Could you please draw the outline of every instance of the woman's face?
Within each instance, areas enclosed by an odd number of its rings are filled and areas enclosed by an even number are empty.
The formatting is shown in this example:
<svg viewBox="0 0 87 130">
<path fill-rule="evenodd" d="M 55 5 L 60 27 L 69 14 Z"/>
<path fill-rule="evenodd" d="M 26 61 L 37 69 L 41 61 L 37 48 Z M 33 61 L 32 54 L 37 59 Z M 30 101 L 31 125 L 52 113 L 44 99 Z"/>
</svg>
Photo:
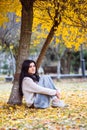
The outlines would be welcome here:
<svg viewBox="0 0 87 130">
<path fill-rule="evenodd" d="M 32 63 L 34 62 L 30 63 L 28 71 L 29 74 L 35 74 L 36 70 L 36 67 L 34 63 Z"/>
</svg>

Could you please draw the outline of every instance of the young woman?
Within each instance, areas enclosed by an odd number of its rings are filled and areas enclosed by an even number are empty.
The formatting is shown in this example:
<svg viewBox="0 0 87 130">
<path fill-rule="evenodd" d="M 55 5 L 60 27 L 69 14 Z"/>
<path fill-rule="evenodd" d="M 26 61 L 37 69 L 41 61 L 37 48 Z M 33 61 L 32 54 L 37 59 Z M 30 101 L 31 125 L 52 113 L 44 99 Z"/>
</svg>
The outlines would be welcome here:
<svg viewBox="0 0 87 130">
<path fill-rule="evenodd" d="M 48 108 L 49 106 L 56 107 L 64 107 L 67 105 L 61 100 L 60 99 L 60 92 L 57 88 L 56 89 L 52 80 L 49 76 L 43 75 L 39 76 L 37 72 L 37 69 L 35 61 L 31 60 L 25 60 L 22 65 L 22 67 L 19 80 L 19 92 L 24 96 L 25 100 L 26 103 L 28 107 L 33 108 L 31 107 L 40 108 Z"/>
</svg>

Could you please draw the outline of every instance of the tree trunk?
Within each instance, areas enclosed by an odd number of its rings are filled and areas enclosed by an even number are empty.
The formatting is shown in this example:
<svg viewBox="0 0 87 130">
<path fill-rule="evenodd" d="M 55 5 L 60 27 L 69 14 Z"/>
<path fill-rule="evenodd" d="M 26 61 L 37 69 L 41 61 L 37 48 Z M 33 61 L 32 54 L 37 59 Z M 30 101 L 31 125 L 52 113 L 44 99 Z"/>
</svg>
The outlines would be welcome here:
<svg viewBox="0 0 87 130">
<path fill-rule="evenodd" d="M 54 24 L 51 29 L 49 34 L 48 35 L 46 40 L 43 46 L 39 56 L 37 60 L 37 68 L 39 68 L 43 58 L 45 54 L 47 49 L 48 49 L 50 43 L 54 35 Z"/>
<path fill-rule="evenodd" d="M 70 69 L 71 57 L 71 53 L 68 48 L 67 50 L 66 48 L 66 50 L 63 57 L 61 59 L 61 64 L 62 70 L 62 74 L 69 74 L 70 73 Z"/>
<path fill-rule="evenodd" d="M 24 7 L 22 5 L 23 9 L 22 7 L 22 13 L 21 26 L 21 30 L 20 41 L 18 54 L 17 61 L 16 67 L 17 65 L 16 72 L 14 78 L 13 86 L 12 89 L 8 102 L 8 104 L 21 104 L 22 102 L 22 98 L 19 93 L 19 85 L 18 80 L 19 82 L 19 76 L 21 68 L 21 66 L 24 60 L 28 58 L 29 54 L 29 50 L 31 37 L 32 30 L 33 18 L 33 2 L 32 0 L 28 13 L 26 11 Z"/>
</svg>

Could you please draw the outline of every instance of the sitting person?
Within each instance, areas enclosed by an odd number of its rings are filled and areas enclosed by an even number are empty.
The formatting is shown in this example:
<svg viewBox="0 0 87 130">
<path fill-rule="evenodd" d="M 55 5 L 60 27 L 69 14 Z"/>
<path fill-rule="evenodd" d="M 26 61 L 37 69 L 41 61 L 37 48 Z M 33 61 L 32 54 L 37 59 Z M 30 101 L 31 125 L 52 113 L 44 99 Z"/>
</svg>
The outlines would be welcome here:
<svg viewBox="0 0 87 130">
<path fill-rule="evenodd" d="M 48 108 L 49 106 L 56 107 L 66 107 L 66 104 L 61 100 L 60 99 L 60 93 L 59 89 L 55 88 L 55 86 L 52 79 L 51 80 L 50 76 L 44 75 L 39 76 L 37 70 L 36 64 L 35 61 L 31 60 L 25 60 L 22 65 L 22 67 L 19 80 L 19 91 L 24 97 L 26 103 L 29 108 Z"/>
</svg>

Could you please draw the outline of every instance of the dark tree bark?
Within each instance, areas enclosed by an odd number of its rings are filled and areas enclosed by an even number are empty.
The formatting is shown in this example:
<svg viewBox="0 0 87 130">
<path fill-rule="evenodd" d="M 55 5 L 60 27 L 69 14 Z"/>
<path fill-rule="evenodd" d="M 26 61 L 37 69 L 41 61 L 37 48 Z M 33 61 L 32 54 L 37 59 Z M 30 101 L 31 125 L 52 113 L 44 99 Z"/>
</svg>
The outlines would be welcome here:
<svg viewBox="0 0 87 130">
<path fill-rule="evenodd" d="M 33 17 L 33 3 L 34 1 L 32 0 L 32 2 L 30 2 L 30 5 L 28 9 L 28 13 L 26 10 L 25 6 L 23 6 L 22 11 L 21 27 L 21 30 L 20 41 L 18 54 L 17 61 L 16 67 L 17 65 L 16 72 L 14 78 L 13 86 L 12 89 L 8 102 L 8 104 L 21 104 L 22 102 L 22 98 L 19 93 L 19 85 L 18 80 L 19 82 L 19 76 L 21 68 L 21 66 L 24 60 L 28 58 L 29 54 L 29 50 L 31 38 L 32 31 Z"/>
</svg>

